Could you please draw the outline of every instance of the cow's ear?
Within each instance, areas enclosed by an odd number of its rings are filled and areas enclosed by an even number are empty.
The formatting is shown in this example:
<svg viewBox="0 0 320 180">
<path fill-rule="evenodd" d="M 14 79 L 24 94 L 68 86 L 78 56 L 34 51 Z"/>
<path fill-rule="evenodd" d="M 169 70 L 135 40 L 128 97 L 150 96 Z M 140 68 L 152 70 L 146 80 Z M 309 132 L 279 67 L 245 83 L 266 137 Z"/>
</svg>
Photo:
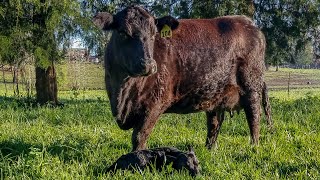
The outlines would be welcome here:
<svg viewBox="0 0 320 180">
<path fill-rule="evenodd" d="M 100 12 L 94 16 L 93 19 L 93 23 L 101 29 L 107 31 L 107 30 L 111 30 L 116 28 L 116 23 L 114 18 L 112 14 L 105 12 Z"/>
<path fill-rule="evenodd" d="M 160 30 L 162 29 L 164 25 L 168 25 L 172 30 L 174 30 L 178 28 L 179 24 L 178 20 L 171 16 L 166 16 L 161 18 L 155 19 L 155 21 L 158 31 L 162 31 Z"/>
</svg>

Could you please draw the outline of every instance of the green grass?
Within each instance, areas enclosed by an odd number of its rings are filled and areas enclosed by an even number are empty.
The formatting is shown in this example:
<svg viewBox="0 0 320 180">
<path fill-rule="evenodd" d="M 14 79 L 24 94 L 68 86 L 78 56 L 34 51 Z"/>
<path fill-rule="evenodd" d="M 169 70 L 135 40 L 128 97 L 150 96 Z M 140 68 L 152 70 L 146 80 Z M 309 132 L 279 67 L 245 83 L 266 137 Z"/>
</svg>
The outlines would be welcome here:
<svg viewBox="0 0 320 180">
<path fill-rule="evenodd" d="M 292 89 L 288 92 L 287 90 L 271 90 L 269 91 L 269 95 L 271 98 L 275 98 L 282 101 L 294 101 L 294 100 L 306 97 L 320 97 L 320 88 L 300 88 L 298 89 Z"/>
<path fill-rule="evenodd" d="M 104 169 L 113 163 L 117 158 L 131 150 L 131 131 L 120 130 L 112 117 L 105 91 L 80 91 L 79 95 L 75 96 L 72 91 L 64 91 L 59 93 L 61 101 L 65 103 L 64 107 L 57 108 L 45 107 L 31 107 L 24 101 L 9 97 L 0 96 L 0 179 L 121 179 L 125 178 L 130 179 L 192 179 L 187 173 L 168 170 L 162 172 L 152 171 L 145 171 L 141 173 L 119 172 L 114 175 L 101 173 Z M 193 146 L 202 168 L 201 175 L 196 179 L 316 179 L 320 177 L 320 128 L 319 124 L 320 114 L 320 95 L 311 95 L 306 91 L 297 93 L 292 91 L 292 98 L 286 99 L 279 99 L 285 91 L 270 91 L 274 122 L 274 131 L 268 132 L 264 118 L 262 119 L 260 145 L 256 147 L 251 146 L 249 142 L 249 130 L 243 112 L 231 119 L 228 115 L 218 138 L 218 147 L 210 151 L 205 148 L 206 125 L 204 113 L 181 115 L 166 114 L 162 116 L 150 137 L 148 143 L 149 147 L 172 146 L 185 150 L 189 144 Z"/>
</svg>

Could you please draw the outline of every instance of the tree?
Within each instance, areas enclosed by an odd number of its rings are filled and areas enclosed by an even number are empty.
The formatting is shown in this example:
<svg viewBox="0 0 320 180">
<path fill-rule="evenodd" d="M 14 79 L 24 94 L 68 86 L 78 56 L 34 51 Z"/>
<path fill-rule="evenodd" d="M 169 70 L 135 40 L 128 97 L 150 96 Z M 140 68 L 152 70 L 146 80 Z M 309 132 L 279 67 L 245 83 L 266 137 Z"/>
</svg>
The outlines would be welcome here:
<svg viewBox="0 0 320 180">
<path fill-rule="evenodd" d="M 13 85 L 15 85 L 14 90 L 15 95 L 19 95 L 18 70 L 18 68 L 26 57 L 27 57 L 27 52 L 29 48 L 30 50 L 30 37 L 27 32 L 28 26 L 24 26 L 26 27 L 24 29 L 20 28 L 16 25 L 12 27 L 8 26 L 10 23 L 8 20 L 12 18 L 12 14 L 8 13 L 5 18 L 4 14 L 0 20 L 0 45 L 1 43 L 0 52 L 0 60 L 2 63 L 6 63 L 12 66 L 13 72 Z M 3 13 L 5 13 L 4 9 L 2 8 L 1 8 Z"/>
<path fill-rule="evenodd" d="M 299 51 L 296 52 L 294 57 L 295 59 L 295 64 L 302 65 L 308 65 L 312 64 L 313 57 L 312 46 L 311 42 L 307 42 L 309 43 L 306 43 L 304 48 L 303 48 Z"/>
<path fill-rule="evenodd" d="M 312 32 L 312 38 L 313 52 L 314 58 L 313 56 L 314 62 L 312 63 L 318 66 L 320 65 L 320 26 L 319 26 L 315 28 L 314 29 Z"/>
<path fill-rule="evenodd" d="M 36 83 L 37 101 L 42 104 L 49 102 L 54 104 L 58 104 L 57 93 L 57 82 L 54 63 L 59 61 L 63 56 L 65 48 L 70 45 L 70 39 L 85 32 L 88 28 L 91 19 L 82 16 L 79 2 L 72 0 L 57 1 L 53 0 L 3 0 L 0 5 L 0 32 L 2 37 L 6 37 L 11 44 L 13 48 L 6 50 L 8 52 L 1 54 L 2 59 L 10 63 L 23 60 L 23 56 L 27 54 L 34 56 L 36 68 Z"/>
<path fill-rule="evenodd" d="M 246 15 L 250 17 L 253 17 L 254 9 L 253 2 L 250 0 L 232 0 L 228 1 L 214 0 L 194 0 L 192 4 L 192 9 L 191 16 L 194 18 L 212 18 L 220 16 L 229 15 Z"/>
<path fill-rule="evenodd" d="M 306 50 L 306 45 L 311 39 L 309 35 L 311 30 L 319 25 L 319 19 L 320 1 L 314 1 L 300 0 L 296 1 L 284 0 L 280 1 L 276 0 L 255 0 L 254 3 L 256 11 L 255 14 L 255 20 L 264 33 L 267 41 L 267 61 L 269 64 L 278 65 L 284 62 L 292 63 L 296 63 L 296 58 L 293 58 L 295 54 Z"/>
</svg>

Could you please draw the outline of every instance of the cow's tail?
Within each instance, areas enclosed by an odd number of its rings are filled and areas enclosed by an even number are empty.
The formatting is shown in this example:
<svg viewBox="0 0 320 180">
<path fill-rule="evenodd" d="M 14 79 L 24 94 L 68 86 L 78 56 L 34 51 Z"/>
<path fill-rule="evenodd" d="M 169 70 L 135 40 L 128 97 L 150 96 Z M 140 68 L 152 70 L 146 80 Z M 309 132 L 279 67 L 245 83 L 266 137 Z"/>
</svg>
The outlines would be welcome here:
<svg viewBox="0 0 320 180">
<path fill-rule="evenodd" d="M 268 90 L 266 83 L 264 81 L 263 85 L 262 94 L 262 101 L 263 107 L 265 114 L 267 122 L 268 128 L 271 129 L 273 128 L 273 124 L 271 114 L 271 106 L 269 101 Z"/>
</svg>

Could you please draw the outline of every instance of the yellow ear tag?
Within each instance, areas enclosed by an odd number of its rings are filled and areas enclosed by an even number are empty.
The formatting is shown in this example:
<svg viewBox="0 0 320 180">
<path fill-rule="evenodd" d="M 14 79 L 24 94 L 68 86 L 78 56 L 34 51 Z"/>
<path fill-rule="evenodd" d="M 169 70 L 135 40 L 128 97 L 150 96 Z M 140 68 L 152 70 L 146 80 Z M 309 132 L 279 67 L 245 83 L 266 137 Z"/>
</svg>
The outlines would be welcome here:
<svg viewBox="0 0 320 180">
<path fill-rule="evenodd" d="M 164 25 L 161 31 L 160 30 L 160 34 L 161 38 L 172 37 L 172 30 L 171 29 L 168 25 Z"/>
</svg>

